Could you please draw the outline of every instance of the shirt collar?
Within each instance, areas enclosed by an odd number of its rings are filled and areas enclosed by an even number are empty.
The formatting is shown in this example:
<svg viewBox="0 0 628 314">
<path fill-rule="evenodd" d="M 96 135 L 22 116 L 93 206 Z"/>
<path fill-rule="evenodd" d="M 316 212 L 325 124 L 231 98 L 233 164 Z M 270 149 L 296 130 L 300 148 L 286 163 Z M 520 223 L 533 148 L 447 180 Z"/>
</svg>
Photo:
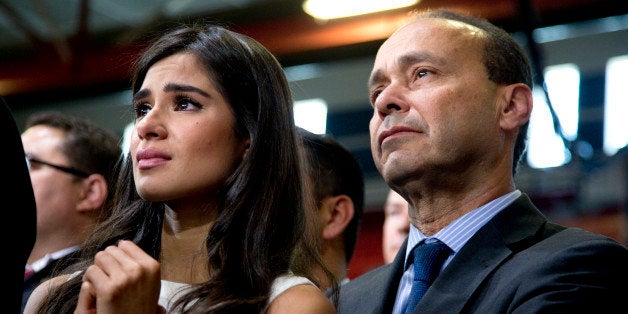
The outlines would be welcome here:
<svg viewBox="0 0 628 314">
<path fill-rule="evenodd" d="M 455 255 L 470 237 L 495 215 L 509 205 L 523 193 L 519 190 L 515 190 L 499 197 L 483 205 L 460 217 L 430 237 L 425 236 L 418 228 L 411 224 L 406 248 L 405 257 L 404 269 L 408 268 L 408 258 L 412 250 L 415 246 L 423 241 L 430 242 L 437 239 L 446 244 L 452 250 Z M 471 219 L 476 219 L 478 216 L 481 222 L 472 224 L 466 223 Z"/>
<path fill-rule="evenodd" d="M 40 271 L 48 265 L 51 261 L 59 259 L 76 251 L 81 247 L 78 245 L 71 247 L 67 248 L 51 253 L 45 255 L 45 256 L 29 265 L 25 266 L 28 268 L 31 268 L 36 272 Z"/>
</svg>

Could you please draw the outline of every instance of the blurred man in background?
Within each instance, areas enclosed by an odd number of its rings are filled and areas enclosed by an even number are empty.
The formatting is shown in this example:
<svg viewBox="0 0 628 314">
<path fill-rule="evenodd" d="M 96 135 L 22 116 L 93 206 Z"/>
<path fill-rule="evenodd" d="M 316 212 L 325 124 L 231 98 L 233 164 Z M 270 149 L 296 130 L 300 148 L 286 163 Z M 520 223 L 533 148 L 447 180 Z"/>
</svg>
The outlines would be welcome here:
<svg viewBox="0 0 628 314">
<path fill-rule="evenodd" d="M 384 262 L 387 264 L 392 262 L 409 233 L 410 224 L 408 214 L 408 202 L 400 195 L 391 189 L 388 194 L 384 207 L 384 211 L 385 217 L 382 230 L 382 251 Z"/>
<path fill-rule="evenodd" d="M 113 190 L 111 185 L 115 178 L 115 169 L 122 152 L 117 137 L 87 120 L 79 117 L 57 112 L 40 112 L 29 117 L 22 138 L 37 208 L 37 234 L 35 243 L 28 259 L 25 271 L 22 310 L 33 289 L 43 281 L 72 263 L 81 245 L 99 222 L 109 213 L 103 210 L 107 205 L 109 191 Z"/>
<path fill-rule="evenodd" d="M 319 242 L 319 251 L 324 263 L 341 284 L 348 281 L 347 268 L 354 251 L 358 235 L 359 226 L 364 210 L 364 181 L 361 168 L 353 154 L 330 137 L 318 135 L 303 129 L 299 129 L 302 139 L 308 166 L 308 176 L 314 196 L 314 200 L 318 206 L 317 216 L 319 220 L 320 237 Z M 315 268 L 321 281 L 321 289 L 325 290 L 329 289 L 332 283 L 328 282 L 320 269 Z"/>
</svg>

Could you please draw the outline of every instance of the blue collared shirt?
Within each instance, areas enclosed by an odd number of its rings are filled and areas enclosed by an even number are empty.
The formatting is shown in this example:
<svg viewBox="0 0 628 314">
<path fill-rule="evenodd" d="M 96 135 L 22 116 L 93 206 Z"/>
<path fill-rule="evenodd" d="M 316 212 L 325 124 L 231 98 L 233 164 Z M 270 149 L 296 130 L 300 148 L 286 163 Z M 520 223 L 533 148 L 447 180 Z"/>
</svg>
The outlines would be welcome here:
<svg viewBox="0 0 628 314">
<path fill-rule="evenodd" d="M 457 219 L 435 234 L 431 237 L 427 237 L 420 232 L 414 225 L 410 225 L 410 230 L 405 255 L 404 273 L 400 281 L 392 314 L 401 314 L 405 312 L 407 305 L 407 300 L 411 290 L 414 274 L 413 264 L 408 262 L 409 255 L 413 248 L 418 244 L 424 241 L 429 243 L 437 239 L 446 244 L 453 251 L 444 263 L 441 270 L 445 268 L 466 242 L 483 226 L 498 213 L 514 201 L 522 194 L 520 190 L 515 190 L 471 211 L 463 216 Z"/>
</svg>

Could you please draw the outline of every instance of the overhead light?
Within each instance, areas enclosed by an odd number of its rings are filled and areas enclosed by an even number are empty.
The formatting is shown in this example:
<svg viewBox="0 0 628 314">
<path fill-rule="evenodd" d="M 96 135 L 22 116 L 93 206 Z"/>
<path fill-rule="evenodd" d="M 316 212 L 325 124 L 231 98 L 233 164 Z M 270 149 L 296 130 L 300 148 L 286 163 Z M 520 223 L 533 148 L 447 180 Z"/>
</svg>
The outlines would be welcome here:
<svg viewBox="0 0 628 314">
<path fill-rule="evenodd" d="M 303 4 L 303 8 L 306 13 L 318 19 L 324 20 L 340 18 L 366 14 L 396 9 L 410 6 L 418 3 L 421 0 L 390 0 L 386 1 L 378 0 L 305 0 Z"/>
<path fill-rule="evenodd" d="M 326 134 L 326 126 L 328 107 L 326 102 L 323 99 L 317 98 L 315 99 L 311 99 L 296 101 L 294 103 L 294 117 L 296 125 L 316 134 Z"/>
</svg>

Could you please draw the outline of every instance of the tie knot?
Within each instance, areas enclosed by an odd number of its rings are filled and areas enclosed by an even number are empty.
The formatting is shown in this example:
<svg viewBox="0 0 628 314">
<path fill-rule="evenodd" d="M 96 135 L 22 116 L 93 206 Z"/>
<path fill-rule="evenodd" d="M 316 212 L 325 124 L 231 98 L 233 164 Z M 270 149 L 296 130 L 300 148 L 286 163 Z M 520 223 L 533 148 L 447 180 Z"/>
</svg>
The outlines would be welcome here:
<svg viewBox="0 0 628 314">
<path fill-rule="evenodd" d="M 442 265 L 449 255 L 451 250 L 448 246 L 440 241 L 436 241 L 429 243 L 424 243 L 417 246 L 413 249 L 413 254 L 414 262 L 413 260 L 414 270 L 414 280 L 420 280 L 425 282 L 429 285 L 432 283 L 440 271 Z"/>
</svg>

